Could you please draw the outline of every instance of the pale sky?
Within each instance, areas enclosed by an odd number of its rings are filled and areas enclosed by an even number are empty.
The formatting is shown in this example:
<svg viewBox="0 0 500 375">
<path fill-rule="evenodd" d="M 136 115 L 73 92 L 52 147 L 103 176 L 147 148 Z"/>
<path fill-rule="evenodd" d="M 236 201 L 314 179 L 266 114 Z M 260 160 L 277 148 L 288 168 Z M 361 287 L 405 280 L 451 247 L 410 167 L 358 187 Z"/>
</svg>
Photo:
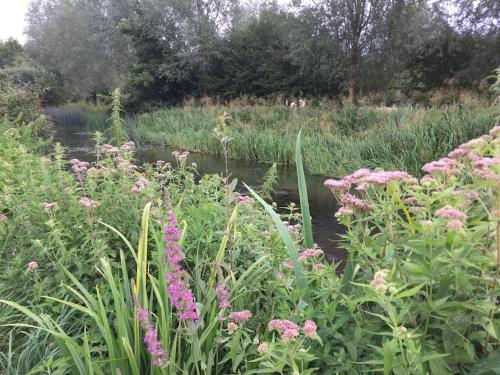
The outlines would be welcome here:
<svg viewBox="0 0 500 375">
<path fill-rule="evenodd" d="M 23 34 L 25 26 L 25 15 L 27 11 L 30 0 L 0 0 L 0 40 L 5 40 L 11 37 L 16 38 L 19 42 L 24 43 L 26 38 Z"/>
</svg>

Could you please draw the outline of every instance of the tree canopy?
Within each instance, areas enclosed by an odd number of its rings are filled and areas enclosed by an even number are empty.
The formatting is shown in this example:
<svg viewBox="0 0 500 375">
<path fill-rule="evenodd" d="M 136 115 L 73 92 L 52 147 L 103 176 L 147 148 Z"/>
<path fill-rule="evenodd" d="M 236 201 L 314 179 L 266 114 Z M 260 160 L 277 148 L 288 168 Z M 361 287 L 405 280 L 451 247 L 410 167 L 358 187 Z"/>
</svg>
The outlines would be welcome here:
<svg viewBox="0 0 500 375">
<path fill-rule="evenodd" d="M 28 21 L 26 50 L 33 59 L 59 74 L 74 97 L 86 97 L 122 86 L 129 109 L 135 110 L 154 105 L 174 104 L 190 97 L 212 96 L 224 100 L 246 95 L 262 97 L 285 96 L 307 96 L 312 97 L 346 95 L 355 103 L 360 94 L 379 93 L 391 97 L 451 86 L 474 88 L 500 64 L 500 38 L 499 27 L 500 7 L 497 1 L 429 0 L 319 0 L 313 3 L 296 0 L 287 6 L 271 1 L 252 6 L 233 0 L 33 0 L 27 16 Z M 0 51 L 0 65 L 15 55 L 16 46 L 12 44 Z"/>
</svg>

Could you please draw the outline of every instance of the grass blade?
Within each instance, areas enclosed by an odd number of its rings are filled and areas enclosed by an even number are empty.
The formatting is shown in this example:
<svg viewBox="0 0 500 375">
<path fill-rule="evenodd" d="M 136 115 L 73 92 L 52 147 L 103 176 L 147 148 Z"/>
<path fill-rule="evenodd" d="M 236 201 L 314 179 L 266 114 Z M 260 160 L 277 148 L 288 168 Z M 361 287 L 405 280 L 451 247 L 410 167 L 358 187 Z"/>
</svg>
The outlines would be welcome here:
<svg viewBox="0 0 500 375">
<path fill-rule="evenodd" d="M 299 192 L 300 202 L 303 224 L 303 230 L 304 240 L 306 248 L 312 248 L 314 245 L 312 230 L 312 226 L 310 212 L 309 208 L 307 187 L 306 183 L 302 157 L 301 150 L 301 131 L 299 131 L 296 139 L 295 154 L 295 158 L 297 174 Z"/>
<path fill-rule="evenodd" d="M 267 203 L 251 188 L 245 184 L 244 185 L 247 189 L 264 208 L 270 215 L 280 234 L 280 235 L 284 242 L 288 251 L 293 266 L 293 270 L 295 275 L 298 287 L 302 290 L 307 294 L 308 285 L 304 273 L 302 266 L 298 259 L 298 252 L 292 239 L 290 235 L 286 229 L 280 217 L 268 203 Z"/>
</svg>

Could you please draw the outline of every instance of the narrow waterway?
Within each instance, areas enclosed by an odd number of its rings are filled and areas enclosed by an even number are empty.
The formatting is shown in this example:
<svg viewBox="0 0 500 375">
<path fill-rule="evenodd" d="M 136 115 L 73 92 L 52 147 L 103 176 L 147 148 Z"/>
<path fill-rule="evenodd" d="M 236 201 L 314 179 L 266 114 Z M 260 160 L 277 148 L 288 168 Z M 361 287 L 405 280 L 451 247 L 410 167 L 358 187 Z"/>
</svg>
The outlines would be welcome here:
<svg viewBox="0 0 500 375">
<path fill-rule="evenodd" d="M 338 205 L 330 191 L 323 186 L 324 177 L 310 175 L 306 175 L 306 180 L 308 191 L 310 210 L 312 218 L 314 240 L 325 252 L 328 259 L 335 260 L 340 260 L 345 258 L 343 251 L 338 248 L 337 242 L 343 230 L 336 220 L 333 214 L 338 210 Z M 90 160 L 93 143 L 88 134 L 81 133 L 74 127 L 63 126 L 55 121 L 57 127 L 56 140 L 68 148 L 69 156 Z M 229 160 L 228 164 L 231 177 L 238 179 L 238 190 L 244 192 L 243 182 L 250 186 L 255 187 L 262 185 L 264 176 L 270 166 L 266 164 L 236 160 Z M 292 202 L 300 207 L 296 172 L 295 168 L 278 168 L 278 182 L 273 199 L 282 208 L 287 206 Z M 213 173 L 220 174 L 224 172 L 224 160 L 216 156 L 200 153 L 190 153 L 188 162 L 196 163 L 199 175 Z M 151 163 L 160 160 L 175 163 L 172 153 L 175 149 L 168 147 L 150 148 L 139 149 L 135 155 L 139 163 Z"/>
</svg>

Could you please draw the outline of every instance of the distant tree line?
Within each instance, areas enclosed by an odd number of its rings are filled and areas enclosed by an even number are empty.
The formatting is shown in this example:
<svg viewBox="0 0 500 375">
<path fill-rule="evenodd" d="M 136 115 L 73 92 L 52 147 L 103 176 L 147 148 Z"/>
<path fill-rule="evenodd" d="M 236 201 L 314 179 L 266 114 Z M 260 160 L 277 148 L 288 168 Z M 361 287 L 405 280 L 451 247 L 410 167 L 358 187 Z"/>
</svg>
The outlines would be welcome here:
<svg viewBox="0 0 500 375">
<path fill-rule="evenodd" d="M 346 95 L 355 104 L 360 95 L 376 93 L 384 96 L 387 102 L 442 87 L 479 88 L 485 77 L 500 65 L 500 2 L 493 0 L 447 0 L 443 1 L 411 0 L 342 0 L 292 1 L 288 6 L 270 0 L 254 6 L 235 0 L 33 0 L 28 13 L 26 54 L 63 81 L 67 96 L 75 99 L 92 97 L 117 87 L 122 87 L 128 108 L 134 110 L 160 105 L 172 105 L 191 97 L 210 96 L 225 100 L 247 95 L 260 97 L 293 96 L 314 97 Z"/>
</svg>

